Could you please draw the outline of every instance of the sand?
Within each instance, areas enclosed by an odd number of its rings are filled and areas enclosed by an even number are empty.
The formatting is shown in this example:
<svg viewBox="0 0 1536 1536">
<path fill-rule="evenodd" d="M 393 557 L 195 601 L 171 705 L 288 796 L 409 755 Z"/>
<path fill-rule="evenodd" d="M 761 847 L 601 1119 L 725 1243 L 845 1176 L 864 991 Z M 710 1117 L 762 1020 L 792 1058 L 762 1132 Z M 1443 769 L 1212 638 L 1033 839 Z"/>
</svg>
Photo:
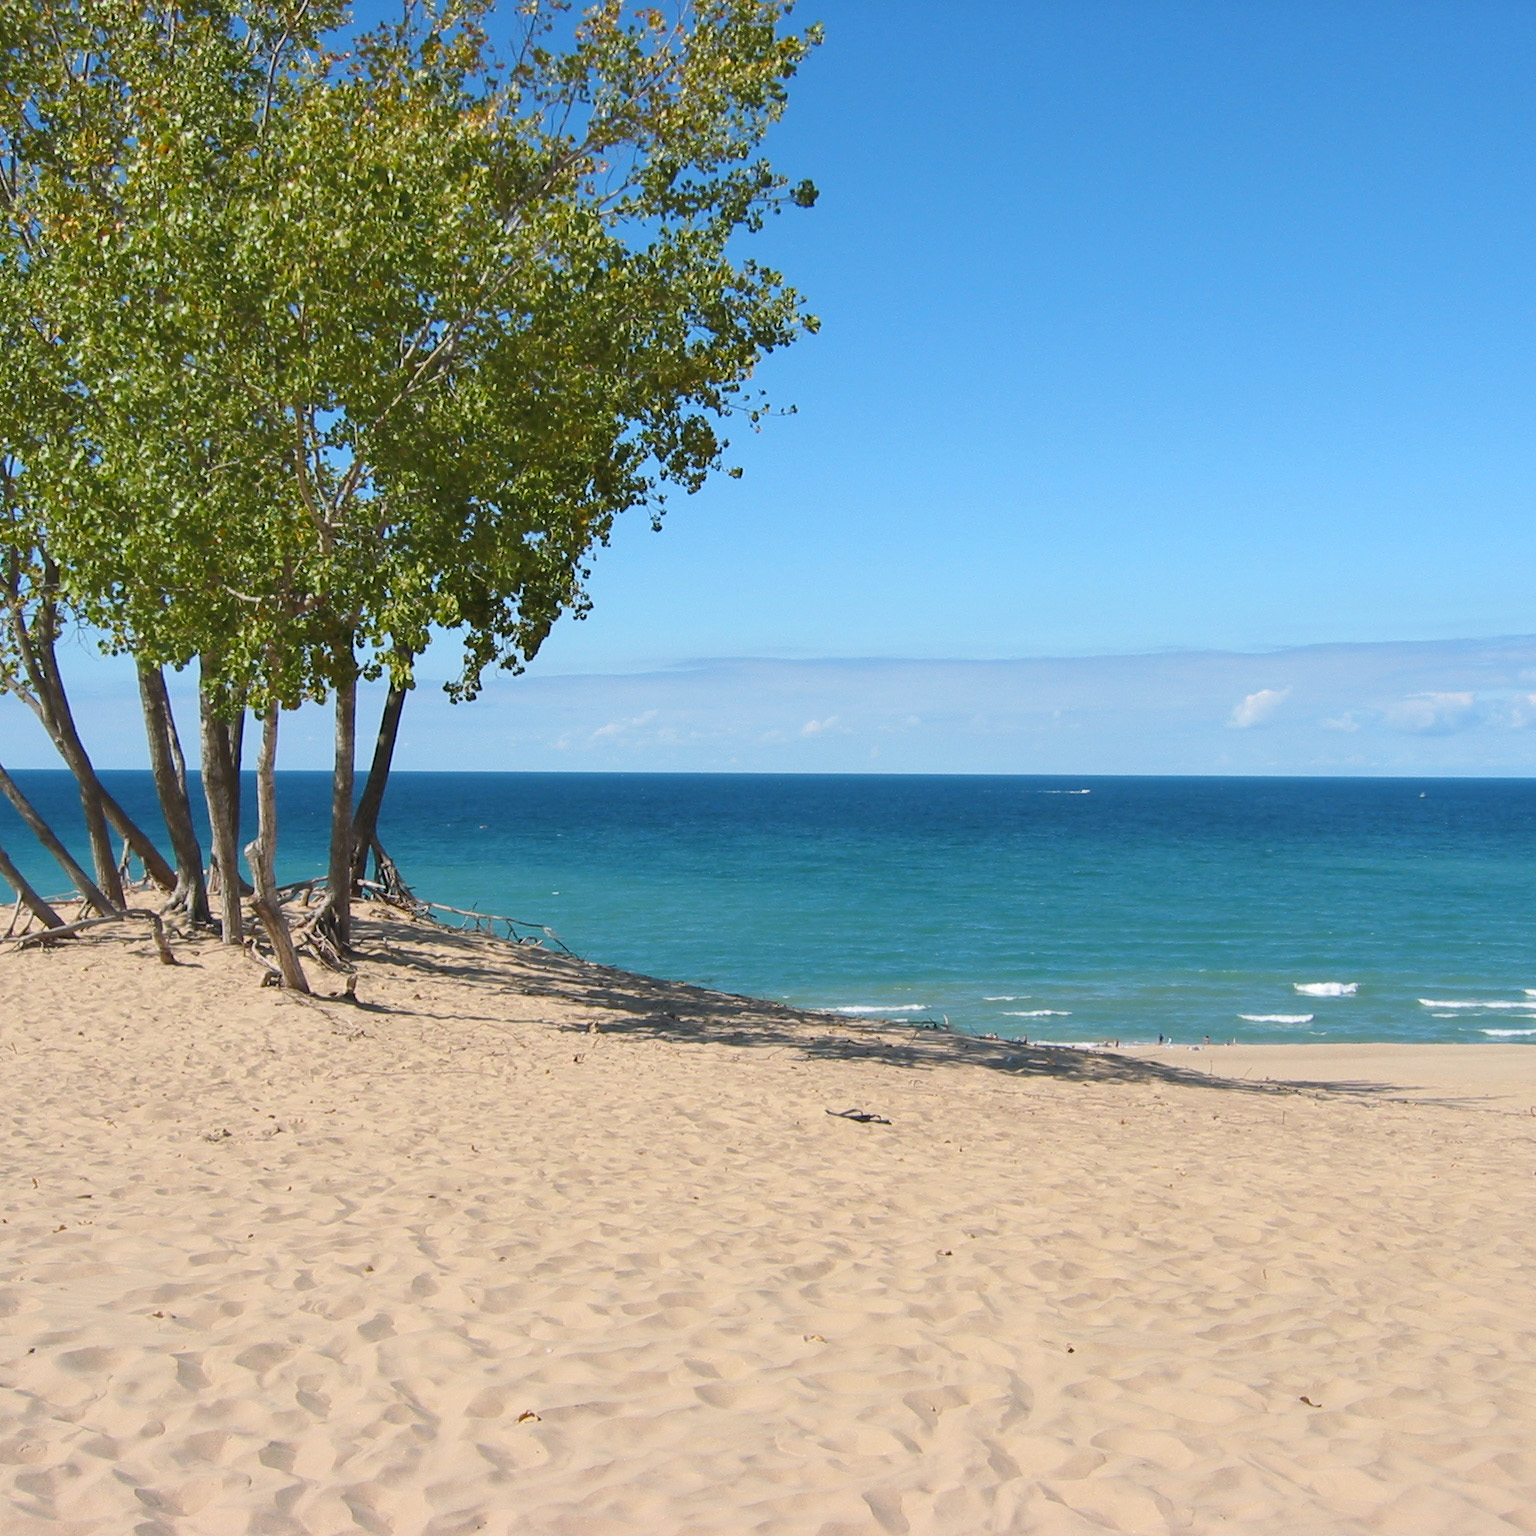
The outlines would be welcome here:
<svg viewBox="0 0 1536 1536">
<path fill-rule="evenodd" d="M 1137 1056 L 1042 1050 L 804 1015 L 396 923 L 365 926 L 357 1003 L 301 1001 L 258 985 L 250 961 L 208 943 L 177 945 L 183 966 L 161 967 L 146 942 L 95 937 L 0 959 L 0 1530 L 9 1536 L 409 1533 L 589 1536 L 1244 1532 L 1244 1536 L 1536 1532 L 1536 1048 L 1222 1049 Z"/>
</svg>

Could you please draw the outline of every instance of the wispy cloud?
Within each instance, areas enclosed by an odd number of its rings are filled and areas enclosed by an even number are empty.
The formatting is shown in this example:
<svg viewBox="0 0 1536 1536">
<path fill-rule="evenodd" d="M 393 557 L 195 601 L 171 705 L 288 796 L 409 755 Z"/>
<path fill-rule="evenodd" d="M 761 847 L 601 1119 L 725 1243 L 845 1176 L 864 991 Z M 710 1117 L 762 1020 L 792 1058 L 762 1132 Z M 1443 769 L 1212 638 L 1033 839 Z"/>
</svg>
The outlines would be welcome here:
<svg viewBox="0 0 1536 1536">
<path fill-rule="evenodd" d="M 657 718 L 659 711 L 652 709 L 636 716 L 607 723 L 592 732 L 592 741 L 616 737 L 646 725 Z"/>
<path fill-rule="evenodd" d="M 529 675 L 491 681 L 481 703 L 454 707 L 432 686 L 417 688 L 407 709 L 399 766 L 405 769 L 728 771 L 1071 773 L 1536 773 L 1536 636 L 1492 640 L 1317 646 L 1260 655 L 1211 652 L 1138 656 L 970 661 L 896 660 L 728 660 L 636 673 Z M 83 695 L 81 727 L 107 767 L 143 766 L 132 675 L 109 701 Z M 0 696 L 0 728 L 9 767 L 55 767 L 52 749 L 27 712 Z M 290 726 L 288 767 L 309 769 L 329 762 L 328 721 L 312 707 Z M 196 697 L 183 690 L 174 695 L 184 718 L 196 719 Z M 380 708 L 378 688 L 370 684 L 364 708 Z"/>
<path fill-rule="evenodd" d="M 1385 721 L 1395 730 L 1415 734 L 1448 734 L 1465 729 L 1478 722 L 1477 695 L 1471 691 L 1425 692 L 1405 697 L 1388 706 L 1384 712 Z"/>
<path fill-rule="evenodd" d="M 1238 729 L 1248 729 L 1266 722 L 1293 691 L 1289 686 L 1283 689 L 1264 688 L 1245 696 L 1233 709 L 1228 721 L 1230 727 Z"/>
</svg>

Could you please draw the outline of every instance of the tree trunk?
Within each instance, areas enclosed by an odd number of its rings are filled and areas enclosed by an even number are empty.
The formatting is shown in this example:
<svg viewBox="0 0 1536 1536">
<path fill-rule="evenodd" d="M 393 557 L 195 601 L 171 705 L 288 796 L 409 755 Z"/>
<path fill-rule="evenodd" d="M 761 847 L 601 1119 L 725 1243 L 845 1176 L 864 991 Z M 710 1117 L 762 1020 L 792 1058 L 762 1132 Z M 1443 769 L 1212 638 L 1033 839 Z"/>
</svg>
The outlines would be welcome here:
<svg viewBox="0 0 1536 1536">
<path fill-rule="evenodd" d="M 75 778 L 98 885 L 113 908 L 121 909 L 127 904 L 106 820 L 102 788 L 75 730 L 54 655 L 53 618 L 50 612 L 45 618 L 41 641 L 34 646 L 30 633 L 26 646 L 19 646 L 32 686 L 29 703 Z M 17 629 L 26 628 L 18 620 Z"/>
<path fill-rule="evenodd" d="M 13 889 L 19 899 L 46 928 L 63 927 L 63 920 L 22 876 L 4 849 L 0 846 L 0 875 Z"/>
<path fill-rule="evenodd" d="M 176 875 L 148 837 L 129 817 L 102 786 L 77 731 L 57 663 L 55 645 L 57 622 L 55 606 L 45 603 L 41 623 L 30 630 L 17 607 L 12 609 L 12 631 L 32 689 L 23 695 L 78 782 L 99 885 L 106 894 L 121 907 L 123 900 L 116 862 L 102 819 L 110 821 L 140 859 L 149 878 L 168 892 L 175 889 Z"/>
<path fill-rule="evenodd" d="M 142 662 L 138 669 L 141 700 L 157 795 L 176 858 L 177 872 L 176 897 L 185 903 L 190 921 L 205 925 L 210 919 L 202 862 L 202 853 L 192 817 L 183 757 L 162 669 Z"/>
<path fill-rule="evenodd" d="M 121 876 L 112 845 L 99 784 L 78 778 L 79 793 L 98 883 L 112 906 L 121 909 L 127 905 Z"/>
<path fill-rule="evenodd" d="M 329 904 L 333 915 L 338 949 L 344 956 L 351 948 L 350 916 L 353 881 L 353 842 L 356 710 L 356 668 L 349 650 L 344 657 L 344 666 L 335 686 L 335 751 L 330 845 L 328 871 Z"/>
<path fill-rule="evenodd" d="M 115 910 L 111 902 L 74 858 L 4 769 L 0 766 L 0 791 L 10 802 L 40 842 L 59 863 L 88 906 L 103 916 L 113 915 Z"/>
<path fill-rule="evenodd" d="M 203 786 L 211 832 L 211 871 L 217 884 L 222 942 L 229 946 L 242 943 L 241 883 L 238 866 L 239 785 L 235 738 L 231 725 L 216 713 L 214 697 L 206 681 L 206 667 L 199 689 Z"/>
<path fill-rule="evenodd" d="M 310 989 L 278 899 L 275 875 L 275 856 L 277 833 L 275 790 L 275 766 L 278 729 L 278 711 L 275 705 L 270 707 L 264 719 L 257 769 L 258 837 L 244 849 L 255 883 L 255 907 L 272 945 L 284 986 L 307 995 Z"/>
<path fill-rule="evenodd" d="M 376 841 L 379 816 L 386 789 L 407 689 L 391 683 L 383 710 L 370 769 L 353 822 L 352 880 L 354 884 L 364 877 L 370 849 Z"/>
</svg>

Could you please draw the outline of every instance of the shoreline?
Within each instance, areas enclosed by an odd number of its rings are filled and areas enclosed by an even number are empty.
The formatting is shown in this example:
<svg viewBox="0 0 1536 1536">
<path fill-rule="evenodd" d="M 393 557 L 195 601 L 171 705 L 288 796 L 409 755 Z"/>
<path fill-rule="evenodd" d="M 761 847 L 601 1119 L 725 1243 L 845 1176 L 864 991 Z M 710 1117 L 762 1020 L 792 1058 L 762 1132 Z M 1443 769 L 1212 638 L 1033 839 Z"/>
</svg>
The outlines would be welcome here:
<svg viewBox="0 0 1536 1536">
<path fill-rule="evenodd" d="M 359 1529 L 403 1536 L 736 1536 L 954 1536 L 1242 1531 L 1251 1536 L 1455 1536 L 1531 1531 L 1536 1495 L 1536 1241 L 1527 1185 L 1536 1127 L 1508 1110 L 1536 1074 L 1536 1053 L 1519 1046 L 1233 1047 L 1141 1053 L 1044 1048 L 796 1010 L 364 913 L 356 1002 L 261 988 L 250 961 L 213 943 L 177 942 L 178 967 L 161 967 L 147 938 L 79 941 L 0 957 L 0 1216 L 0 1522 L 9 1536 L 220 1536 L 249 1529 L 303 1536 Z M 1504 1073 L 1472 1081 L 1473 1058 Z"/>
<path fill-rule="evenodd" d="M 1197 1052 L 1211 1074 L 1233 1080 L 1260 1080 L 1377 1093 L 1385 1091 L 1400 1099 L 1426 1102 L 1446 1099 L 1510 1113 L 1530 1113 L 1536 1106 L 1536 1048 L 1502 1042 L 1444 1042 L 1238 1043 L 1229 1045 L 1126 1048 L 1122 1053 L 1144 1060 L 1160 1060 L 1170 1053 Z"/>
</svg>

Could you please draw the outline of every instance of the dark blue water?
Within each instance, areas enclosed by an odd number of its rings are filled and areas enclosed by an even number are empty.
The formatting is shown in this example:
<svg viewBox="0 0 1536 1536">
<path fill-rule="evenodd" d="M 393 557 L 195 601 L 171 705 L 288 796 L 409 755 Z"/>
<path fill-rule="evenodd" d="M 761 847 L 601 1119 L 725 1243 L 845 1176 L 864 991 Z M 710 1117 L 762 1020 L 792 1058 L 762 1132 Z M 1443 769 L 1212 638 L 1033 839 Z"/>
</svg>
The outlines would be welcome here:
<svg viewBox="0 0 1536 1536">
<path fill-rule="evenodd" d="M 554 926 L 575 951 L 602 962 L 798 1003 L 947 1019 L 965 1029 L 1048 1040 L 1144 1039 L 1535 1040 L 1536 930 L 1536 781 L 683 775 L 400 774 L 391 782 L 383 839 L 420 895 Z M 318 774 L 281 775 L 282 879 L 322 871 L 329 781 Z M 16 775 L 60 822 L 70 817 L 74 791 L 64 774 Z M 59 884 L 6 807 L 0 807 L 0 838 L 51 889 Z M 148 774 L 106 775 L 123 802 L 155 821 Z"/>
</svg>

